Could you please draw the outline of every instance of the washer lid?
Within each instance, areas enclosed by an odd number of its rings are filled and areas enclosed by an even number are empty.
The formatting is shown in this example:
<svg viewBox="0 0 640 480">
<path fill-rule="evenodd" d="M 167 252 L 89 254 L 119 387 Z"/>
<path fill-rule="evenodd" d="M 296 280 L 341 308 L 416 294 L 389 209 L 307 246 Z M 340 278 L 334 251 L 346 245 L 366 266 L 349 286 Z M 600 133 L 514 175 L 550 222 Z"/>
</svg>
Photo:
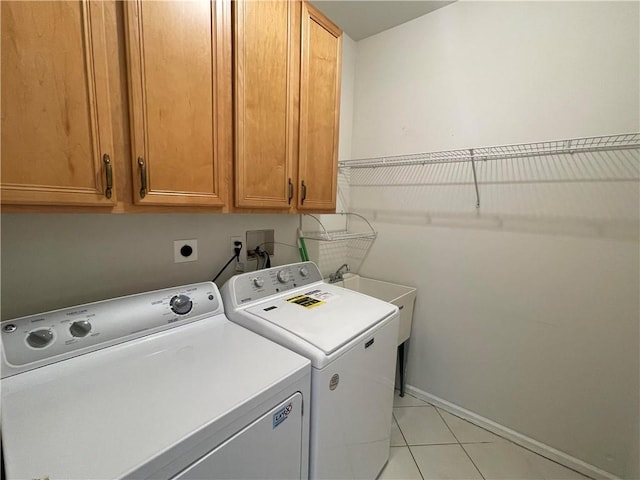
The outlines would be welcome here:
<svg viewBox="0 0 640 480">
<path fill-rule="evenodd" d="M 393 305 L 351 290 L 320 282 L 313 285 L 287 293 L 287 295 L 246 308 L 246 311 L 268 322 L 274 328 L 281 328 L 293 334 L 329 355 L 356 337 L 392 314 L 398 308 Z"/>
<path fill-rule="evenodd" d="M 2 440 L 7 478 L 89 479 L 119 478 L 142 470 L 151 474 L 168 463 L 197 439 L 201 441 L 247 413 L 289 383 L 309 373 L 310 365 L 308 360 L 229 321 L 223 314 L 173 329 L 2 379 Z"/>
</svg>

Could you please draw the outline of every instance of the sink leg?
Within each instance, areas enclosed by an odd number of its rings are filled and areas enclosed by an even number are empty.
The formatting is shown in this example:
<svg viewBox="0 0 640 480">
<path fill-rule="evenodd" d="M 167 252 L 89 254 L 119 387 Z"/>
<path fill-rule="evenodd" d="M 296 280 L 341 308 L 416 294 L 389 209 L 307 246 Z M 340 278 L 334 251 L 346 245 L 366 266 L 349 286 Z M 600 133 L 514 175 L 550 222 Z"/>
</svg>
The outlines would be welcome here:
<svg viewBox="0 0 640 480">
<path fill-rule="evenodd" d="M 405 360 L 405 353 L 404 349 L 405 345 L 405 341 L 399 345 L 397 350 L 398 354 L 399 371 L 400 377 L 400 397 L 404 397 L 405 391 L 405 381 L 404 376 L 405 364 L 404 366 Z"/>
</svg>

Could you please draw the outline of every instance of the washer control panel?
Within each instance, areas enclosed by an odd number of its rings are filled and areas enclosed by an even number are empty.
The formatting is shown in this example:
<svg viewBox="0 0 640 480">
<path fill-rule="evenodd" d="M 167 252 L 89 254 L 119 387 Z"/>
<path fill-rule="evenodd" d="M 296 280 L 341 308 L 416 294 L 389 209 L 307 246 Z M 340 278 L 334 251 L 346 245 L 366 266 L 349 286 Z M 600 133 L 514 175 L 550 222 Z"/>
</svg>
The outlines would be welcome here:
<svg viewBox="0 0 640 480">
<path fill-rule="evenodd" d="M 322 276 L 317 266 L 312 262 L 298 263 L 245 273 L 231 278 L 228 287 L 232 290 L 236 305 L 241 305 L 245 303 L 267 297 L 298 287 L 314 283 L 322 280 Z"/>
<path fill-rule="evenodd" d="M 0 332 L 5 362 L 10 367 L 23 371 L 135 338 L 224 312 L 217 287 L 211 282 L 200 283 L 112 299 L 10 320 L 1 323 Z M 6 376 L 3 368 L 2 376 Z"/>
</svg>

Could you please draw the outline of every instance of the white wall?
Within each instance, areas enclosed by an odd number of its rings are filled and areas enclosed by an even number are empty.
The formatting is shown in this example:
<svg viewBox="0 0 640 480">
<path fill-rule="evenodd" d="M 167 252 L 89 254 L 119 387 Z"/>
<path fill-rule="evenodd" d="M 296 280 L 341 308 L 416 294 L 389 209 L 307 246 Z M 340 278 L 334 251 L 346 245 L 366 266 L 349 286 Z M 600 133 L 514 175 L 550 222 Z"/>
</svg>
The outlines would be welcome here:
<svg viewBox="0 0 640 480">
<path fill-rule="evenodd" d="M 379 235 L 361 273 L 373 277 L 419 287 L 408 361 L 408 383 L 615 475 L 638 479 L 639 337 L 640 247 L 638 243 L 640 158 L 637 150 L 605 155 L 576 155 L 478 164 L 482 207 L 477 211 L 469 164 L 351 171 L 351 208 L 374 218 Z M 635 2 L 457 2 L 421 18 L 358 42 L 352 156 L 357 158 L 639 131 L 639 4 Z"/>
<path fill-rule="evenodd" d="M 555 139 L 560 137 L 585 136 L 625 132 L 638 121 L 638 2 L 483 2 L 457 2 L 399 27 L 359 42 L 352 154 L 356 157 L 386 154 L 400 154 L 436 150 Z"/>
<path fill-rule="evenodd" d="M 146 214 L 110 215 L 104 214 L 2 214 L 1 245 L 2 277 L 1 292 L 2 318 L 5 319 L 117 296 L 188 283 L 211 280 L 233 254 L 229 237 L 235 235 L 245 235 L 246 230 L 275 229 L 275 241 L 295 245 L 298 216 L 292 215 Z M 198 239 L 198 261 L 174 264 L 173 240 Z M 275 244 L 274 265 L 299 261 L 298 249 Z M 229 267 L 216 283 L 221 286 L 234 272 L 233 266 Z"/>
</svg>

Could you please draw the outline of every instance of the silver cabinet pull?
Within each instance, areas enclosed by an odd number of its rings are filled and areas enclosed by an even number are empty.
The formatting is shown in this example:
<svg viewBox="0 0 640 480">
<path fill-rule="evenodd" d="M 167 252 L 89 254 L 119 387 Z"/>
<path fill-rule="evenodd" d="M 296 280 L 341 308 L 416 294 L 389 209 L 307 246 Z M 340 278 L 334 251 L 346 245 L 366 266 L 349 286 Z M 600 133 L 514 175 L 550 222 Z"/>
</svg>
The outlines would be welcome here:
<svg viewBox="0 0 640 480">
<path fill-rule="evenodd" d="M 305 184 L 304 179 L 301 184 L 302 195 L 301 200 L 301 204 L 304 204 L 305 198 L 306 200 L 307 191 L 307 187 Z"/>
</svg>

